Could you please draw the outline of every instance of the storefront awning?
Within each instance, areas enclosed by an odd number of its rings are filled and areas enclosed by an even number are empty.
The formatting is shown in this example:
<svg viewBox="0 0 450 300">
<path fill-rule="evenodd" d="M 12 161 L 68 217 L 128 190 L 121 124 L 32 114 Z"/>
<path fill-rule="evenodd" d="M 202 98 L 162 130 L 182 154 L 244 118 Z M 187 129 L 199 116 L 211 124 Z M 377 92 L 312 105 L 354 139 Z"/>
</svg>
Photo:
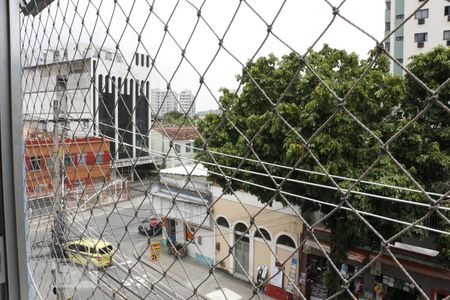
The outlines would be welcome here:
<svg viewBox="0 0 450 300">
<path fill-rule="evenodd" d="M 368 256 L 368 254 L 358 251 L 351 250 L 346 252 L 347 258 L 348 260 L 355 261 L 359 263 L 363 263 L 363 262 Z M 318 255 L 320 255 L 324 256 L 321 249 L 318 244 L 315 241 L 311 240 L 307 240 L 305 244 L 305 248 L 309 247 L 310 249 L 314 249 L 321 253 Z M 324 242 L 320 242 L 321 245 L 324 251 L 325 250 L 329 255 L 330 251 L 330 247 L 329 243 Z"/>
</svg>

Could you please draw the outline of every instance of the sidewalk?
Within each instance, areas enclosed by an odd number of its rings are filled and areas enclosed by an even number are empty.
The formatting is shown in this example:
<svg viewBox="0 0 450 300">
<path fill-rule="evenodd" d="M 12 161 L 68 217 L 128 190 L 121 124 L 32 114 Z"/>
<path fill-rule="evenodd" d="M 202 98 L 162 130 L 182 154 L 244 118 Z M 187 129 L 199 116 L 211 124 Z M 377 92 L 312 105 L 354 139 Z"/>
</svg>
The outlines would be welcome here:
<svg viewBox="0 0 450 300">
<path fill-rule="evenodd" d="M 214 276 L 209 274 L 209 269 L 207 266 L 200 264 L 192 258 L 187 256 L 181 259 L 182 263 L 173 256 L 169 255 L 167 248 L 161 244 L 161 253 L 159 261 L 151 261 L 149 253 L 149 247 L 147 247 L 147 242 L 140 242 L 136 247 L 142 256 L 141 261 L 145 264 L 161 273 L 167 271 L 168 276 L 178 283 L 192 290 L 192 285 L 196 287 L 201 284 L 197 292 L 206 299 L 222 300 L 259 299 L 257 295 L 253 296 L 253 292 L 250 283 L 238 279 L 220 270 L 214 270 Z M 260 293 L 262 299 L 274 299 Z M 221 289 L 226 293 L 226 299 L 220 289 Z"/>
</svg>

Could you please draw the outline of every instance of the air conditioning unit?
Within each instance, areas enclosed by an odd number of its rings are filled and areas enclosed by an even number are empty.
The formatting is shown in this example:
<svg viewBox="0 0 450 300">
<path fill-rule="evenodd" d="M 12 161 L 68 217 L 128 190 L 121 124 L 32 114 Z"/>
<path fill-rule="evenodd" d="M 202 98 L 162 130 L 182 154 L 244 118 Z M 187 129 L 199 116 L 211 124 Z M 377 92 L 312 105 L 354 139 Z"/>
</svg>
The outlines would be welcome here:
<svg viewBox="0 0 450 300">
<path fill-rule="evenodd" d="M 418 48 L 423 48 L 424 46 L 424 42 L 418 42 L 417 45 Z"/>
<path fill-rule="evenodd" d="M 418 19 L 418 24 L 425 24 L 425 19 L 421 18 L 423 19 Z"/>
</svg>

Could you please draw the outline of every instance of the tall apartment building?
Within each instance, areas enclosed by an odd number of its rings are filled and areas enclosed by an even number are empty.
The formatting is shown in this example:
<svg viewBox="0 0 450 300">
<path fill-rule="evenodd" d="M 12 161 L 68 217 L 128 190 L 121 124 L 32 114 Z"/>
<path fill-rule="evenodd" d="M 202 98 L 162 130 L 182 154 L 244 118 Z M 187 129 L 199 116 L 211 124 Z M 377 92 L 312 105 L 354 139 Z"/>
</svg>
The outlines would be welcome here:
<svg viewBox="0 0 450 300">
<path fill-rule="evenodd" d="M 411 56 L 429 51 L 433 48 L 439 45 L 450 45 L 450 2 L 447 0 L 434 0 L 428 2 L 419 10 L 415 13 L 414 17 L 409 20 L 386 41 L 385 47 L 394 58 L 405 65 L 409 63 Z M 404 21 L 404 18 L 410 15 L 422 4 L 423 0 L 386 0 L 385 23 L 385 33 L 387 34 Z M 403 73 L 401 68 L 391 61 L 391 72 L 398 75 Z"/>
<path fill-rule="evenodd" d="M 151 90 L 151 98 L 152 116 L 163 117 L 166 113 L 174 111 L 178 111 L 178 93 L 165 89 L 156 88 Z"/>
<path fill-rule="evenodd" d="M 150 60 L 149 56 L 137 53 L 127 63 L 123 57 L 115 51 L 94 46 L 83 46 L 79 44 L 62 49 L 49 49 L 39 54 L 29 53 L 22 58 L 24 65 L 23 85 L 24 91 L 23 109 L 25 126 L 42 128 L 48 131 L 53 131 L 53 113 L 55 102 L 64 97 L 67 101 L 65 110 L 68 121 L 66 128 L 66 136 L 82 137 L 89 136 L 102 136 L 109 140 L 111 157 L 115 161 L 113 166 L 123 169 L 134 165 L 144 165 L 152 163 L 149 154 L 145 149 L 150 149 L 149 130 L 151 126 L 151 115 L 149 107 L 150 86 L 147 75 L 150 70 Z"/>
<path fill-rule="evenodd" d="M 186 113 L 190 116 L 194 115 L 196 111 L 196 108 L 194 100 L 194 96 L 191 91 L 192 90 L 184 90 L 180 92 L 179 97 L 179 103 L 180 107 L 179 111 L 182 112 Z"/>
</svg>

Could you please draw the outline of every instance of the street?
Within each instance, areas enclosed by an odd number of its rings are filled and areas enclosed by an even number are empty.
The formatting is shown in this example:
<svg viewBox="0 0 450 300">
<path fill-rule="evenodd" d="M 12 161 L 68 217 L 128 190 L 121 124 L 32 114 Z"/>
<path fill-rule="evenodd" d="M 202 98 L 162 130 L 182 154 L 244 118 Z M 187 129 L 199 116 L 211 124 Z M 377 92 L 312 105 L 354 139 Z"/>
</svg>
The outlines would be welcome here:
<svg viewBox="0 0 450 300">
<path fill-rule="evenodd" d="M 138 232 L 138 225 L 146 218 L 153 214 L 153 208 L 150 199 L 144 196 L 142 191 L 136 190 L 131 193 L 134 197 L 129 201 L 108 204 L 84 211 L 73 211 L 68 217 L 69 239 L 76 239 L 81 237 L 102 239 L 111 243 L 116 251 L 113 255 L 113 265 L 103 270 L 98 270 L 85 266 L 78 265 L 66 260 L 59 263 L 61 270 L 60 277 L 64 278 L 65 294 L 66 298 L 79 299 L 183 299 L 243 299 L 251 297 L 253 293 L 250 284 L 246 283 L 220 271 L 210 274 L 208 268 L 188 257 L 179 260 L 174 256 L 169 256 L 165 247 L 161 247 L 161 256 L 159 260 L 151 261 L 149 254 L 148 237 Z M 52 292 L 54 279 L 53 271 L 56 267 L 55 261 L 51 257 L 50 247 L 51 243 L 51 221 L 41 221 L 31 223 L 29 240 L 34 246 L 31 254 L 33 263 L 30 269 L 35 278 L 42 278 L 39 283 L 38 289 L 44 299 L 57 299 Z M 159 235 L 153 239 L 159 241 L 163 238 Z M 261 295 L 260 299 L 268 299 Z"/>
</svg>

